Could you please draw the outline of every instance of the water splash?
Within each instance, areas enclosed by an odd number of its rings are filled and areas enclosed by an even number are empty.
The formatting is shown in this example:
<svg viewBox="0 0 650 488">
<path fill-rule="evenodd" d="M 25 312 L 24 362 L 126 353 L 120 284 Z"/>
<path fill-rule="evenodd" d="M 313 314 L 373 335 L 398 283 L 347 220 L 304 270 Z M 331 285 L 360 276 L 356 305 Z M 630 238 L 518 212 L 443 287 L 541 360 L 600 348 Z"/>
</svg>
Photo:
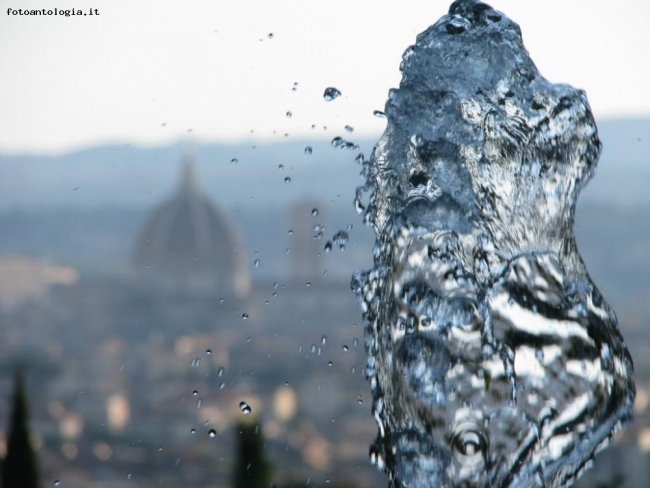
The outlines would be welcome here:
<svg viewBox="0 0 650 488">
<path fill-rule="evenodd" d="M 577 195 L 595 171 L 601 146 L 585 93 L 566 85 L 553 85 L 541 76 L 524 48 L 518 24 L 477 0 L 457 0 L 447 14 L 421 34 L 403 56 L 401 88 L 390 91 L 386 106 L 387 126 L 370 159 L 363 162 L 364 187 L 358 189 L 354 206 L 376 233 L 373 269 L 355 274 L 351 286 L 360 299 L 365 325 L 367 360 L 365 373 L 370 383 L 379 435 L 371 447 L 371 460 L 388 474 L 391 487 L 560 487 L 572 484 L 617 430 L 631 419 L 635 391 L 632 362 L 612 311 L 588 275 L 572 234 Z"/>
</svg>

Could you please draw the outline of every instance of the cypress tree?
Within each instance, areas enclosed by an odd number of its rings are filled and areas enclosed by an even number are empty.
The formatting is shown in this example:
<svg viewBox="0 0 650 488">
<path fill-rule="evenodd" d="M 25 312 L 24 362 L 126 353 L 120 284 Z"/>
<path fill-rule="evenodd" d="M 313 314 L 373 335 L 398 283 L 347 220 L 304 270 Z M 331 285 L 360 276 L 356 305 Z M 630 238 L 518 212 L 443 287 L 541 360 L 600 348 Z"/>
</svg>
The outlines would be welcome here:
<svg viewBox="0 0 650 488">
<path fill-rule="evenodd" d="M 7 445 L 7 454 L 4 460 L 1 477 L 3 488 L 38 488 L 38 472 L 36 456 L 31 445 L 28 424 L 28 406 L 25 391 L 23 374 L 21 370 L 16 370 L 14 384 L 14 392 L 10 427 Z"/>
<path fill-rule="evenodd" d="M 264 451 L 265 441 L 261 429 L 257 423 L 239 423 L 236 429 L 238 434 L 237 451 L 237 458 L 233 475 L 233 488 L 269 488 L 272 477 L 272 466 L 265 456 Z"/>
</svg>

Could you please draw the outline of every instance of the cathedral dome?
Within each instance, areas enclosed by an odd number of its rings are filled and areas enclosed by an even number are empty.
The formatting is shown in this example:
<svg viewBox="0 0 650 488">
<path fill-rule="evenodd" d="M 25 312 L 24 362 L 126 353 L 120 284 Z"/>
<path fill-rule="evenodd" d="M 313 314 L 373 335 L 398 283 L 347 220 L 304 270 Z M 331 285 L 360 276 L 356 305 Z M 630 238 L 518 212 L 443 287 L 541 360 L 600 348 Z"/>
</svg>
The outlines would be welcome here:
<svg viewBox="0 0 650 488">
<path fill-rule="evenodd" d="M 139 277 L 148 283 L 169 290 L 195 292 L 212 292 L 222 295 L 244 297 L 250 289 L 250 276 L 241 239 L 235 227 L 224 213 L 214 206 L 200 191 L 193 162 L 186 161 L 183 166 L 181 182 L 175 194 L 156 208 L 148 218 L 139 236 L 134 260 Z"/>
</svg>

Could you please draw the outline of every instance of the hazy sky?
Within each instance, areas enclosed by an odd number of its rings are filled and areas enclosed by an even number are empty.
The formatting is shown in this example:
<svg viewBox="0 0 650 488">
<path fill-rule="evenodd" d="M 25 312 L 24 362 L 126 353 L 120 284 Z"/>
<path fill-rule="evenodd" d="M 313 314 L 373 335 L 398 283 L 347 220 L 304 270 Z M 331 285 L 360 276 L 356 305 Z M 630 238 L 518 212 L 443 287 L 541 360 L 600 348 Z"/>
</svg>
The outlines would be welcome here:
<svg viewBox="0 0 650 488">
<path fill-rule="evenodd" d="M 215 141 L 283 139 L 341 135 L 345 125 L 353 125 L 357 136 L 377 136 L 386 122 L 371 115 L 374 109 L 383 109 L 388 89 L 398 86 L 400 56 L 415 36 L 447 11 L 450 1 L 319 0 L 0 0 L 0 152 L 61 152 L 106 143 L 162 144 L 178 140 Z M 542 74 L 553 82 L 566 82 L 586 90 L 596 117 L 650 116 L 650 58 L 649 0 L 495 0 L 489 2 L 521 25 L 525 43 Z M 37 9 L 56 8 L 98 9 L 99 16 L 7 16 L 7 8 Z M 341 89 L 342 97 L 328 104 L 321 96 L 328 85 Z"/>
</svg>

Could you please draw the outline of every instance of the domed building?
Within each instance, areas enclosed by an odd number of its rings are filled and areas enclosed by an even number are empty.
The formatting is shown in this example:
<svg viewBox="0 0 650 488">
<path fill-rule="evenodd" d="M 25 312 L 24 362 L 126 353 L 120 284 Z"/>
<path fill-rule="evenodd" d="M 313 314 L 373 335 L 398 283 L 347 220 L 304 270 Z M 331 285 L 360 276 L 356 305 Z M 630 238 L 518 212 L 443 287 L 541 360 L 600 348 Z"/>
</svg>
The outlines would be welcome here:
<svg viewBox="0 0 650 488">
<path fill-rule="evenodd" d="M 148 286 L 170 292 L 212 294 L 222 297 L 244 298 L 250 290 L 250 274 L 246 264 L 245 253 L 238 231 L 225 214 L 218 209 L 201 191 L 198 184 L 194 163 L 187 159 L 183 165 L 180 184 L 175 194 L 156 208 L 145 222 L 138 239 L 134 259 L 137 275 Z"/>
</svg>

